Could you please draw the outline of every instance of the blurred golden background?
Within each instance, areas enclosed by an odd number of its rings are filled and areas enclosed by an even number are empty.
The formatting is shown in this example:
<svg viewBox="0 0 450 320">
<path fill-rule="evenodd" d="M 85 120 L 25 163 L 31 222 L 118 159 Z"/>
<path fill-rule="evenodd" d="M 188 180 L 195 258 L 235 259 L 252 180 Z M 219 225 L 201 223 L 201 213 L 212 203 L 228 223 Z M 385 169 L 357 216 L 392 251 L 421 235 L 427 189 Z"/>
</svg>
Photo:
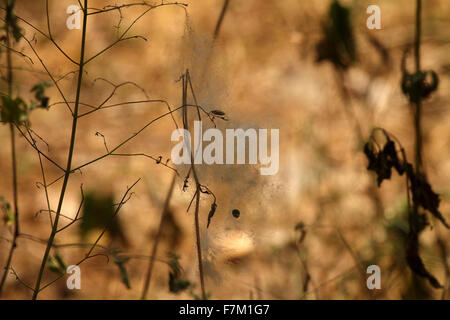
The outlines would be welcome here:
<svg viewBox="0 0 450 320">
<path fill-rule="evenodd" d="M 182 106 L 181 76 L 188 68 L 198 103 L 208 110 L 223 110 L 230 121 L 215 120 L 218 128 L 280 128 L 280 167 L 277 175 L 261 176 L 256 165 L 197 165 L 198 177 L 217 197 L 217 210 L 207 230 L 206 223 L 212 196 L 201 194 L 200 225 L 206 291 L 211 299 L 357 299 L 448 298 L 449 264 L 447 249 L 450 231 L 430 217 L 430 224 L 420 236 L 420 252 L 427 269 L 438 279 L 445 289 L 434 289 L 423 279 L 412 274 L 405 261 L 405 240 L 408 230 L 405 180 L 396 174 L 377 189 L 374 175 L 367 171 L 367 161 L 361 147 L 374 127 L 382 127 L 397 136 L 410 159 L 414 160 L 414 131 L 412 109 L 401 89 L 401 63 L 404 49 L 413 46 L 415 30 L 415 4 L 409 0 L 380 0 L 382 30 L 367 30 L 367 8 L 373 1 L 339 1 L 350 10 L 357 59 L 347 68 L 339 71 L 328 61 L 317 62 L 317 46 L 322 39 L 331 0 L 230 1 L 216 40 L 212 38 L 224 1 L 189 1 L 186 8 L 168 5 L 150 11 L 133 25 L 127 36 L 145 36 L 120 42 L 86 65 L 81 90 L 81 103 L 95 106 L 101 104 L 118 84 L 131 82 L 118 88 L 108 104 L 154 99 L 167 101 L 174 108 Z M 80 184 L 85 194 L 84 214 L 90 198 L 93 215 L 99 202 L 117 205 L 128 187 L 141 178 L 116 218 L 113 231 L 106 233 L 99 243 L 103 248 L 119 248 L 126 261 L 125 266 L 130 288 L 125 283 L 114 257 L 97 256 L 81 263 L 81 290 L 67 290 L 65 276 L 38 294 L 40 299 L 139 299 L 173 170 L 146 156 L 108 156 L 72 174 L 62 208 L 61 227 L 75 217 L 81 201 Z M 450 77 L 450 7 L 447 0 L 425 0 L 422 11 L 422 69 L 437 71 L 440 81 L 438 91 L 423 103 L 423 151 L 425 172 L 435 191 L 441 195 L 441 212 L 449 220 L 450 142 Z M 147 299 L 192 299 L 200 295 L 193 208 L 186 210 L 196 190 L 192 176 L 187 191 L 182 190 L 187 169 L 180 166 L 157 254 Z M 34 286 L 51 229 L 47 209 L 38 154 L 16 130 L 20 219 L 21 234 L 11 264 L 21 281 L 8 274 L 2 299 L 29 299 L 33 293 L 20 282 Z M 73 163 L 75 167 L 105 154 L 105 145 L 113 147 L 168 110 L 164 103 L 132 103 L 97 111 L 79 119 Z M 34 110 L 29 118 L 31 129 L 43 139 L 37 139 L 38 147 L 64 168 L 66 164 L 72 118 L 55 85 L 45 90 L 51 108 Z M 86 51 L 87 59 L 111 44 L 146 8 L 135 6 L 88 17 Z M 28 24 L 17 21 L 50 72 L 58 79 L 58 84 L 70 102 L 76 100 L 77 68 L 53 44 Z M 175 123 L 168 115 L 154 123 L 117 151 L 169 159 L 174 143 L 169 140 Z M 32 85 L 50 80 L 39 60 L 23 39 L 13 47 L 32 59 L 13 54 L 14 94 L 33 100 Z M 59 254 L 68 266 L 83 258 L 89 247 L 72 244 L 93 243 L 103 228 L 93 224 L 82 234 L 82 222 L 77 222 L 57 235 L 51 255 Z M 53 38 L 68 55 L 78 62 L 82 31 L 66 29 L 67 7 L 78 2 L 71 0 L 50 1 L 49 14 Z M 0 195 L 12 204 L 10 139 L 8 125 L 0 125 Z M 43 31 L 48 32 L 45 1 L 16 0 L 15 14 Z M 177 293 L 169 291 L 170 252 L 178 254 L 183 276 L 192 285 Z M 0 266 L 4 266 L 11 243 L 11 224 L 0 225 Z M 366 286 L 366 268 L 373 263 L 381 267 L 381 290 L 369 291 Z M 52 208 L 56 208 L 62 184 L 61 179 L 47 189 Z M 60 176 L 62 171 L 44 159 L 47 184 Z M 89 8 L 101 8 L 121 2 L 89 0 Z M 43 285 L 59 275 L 46 267 Z M 2 47 L 1 77 L 6 75 L 5 51 Z M 406 60 L 409 70 L 413 68 L 412 49 Z M 232 209 L 240 210 L 240 218 L 232 216 Z M 90 110 L 88 106 L 81 105 L 81 114 Z M 181 112 L 173 114 L 181 123 Z M 99 247 L 95 253 L 107 253 Z M 4 80 L 0 91 L 6 92 Z"/>
</svg>

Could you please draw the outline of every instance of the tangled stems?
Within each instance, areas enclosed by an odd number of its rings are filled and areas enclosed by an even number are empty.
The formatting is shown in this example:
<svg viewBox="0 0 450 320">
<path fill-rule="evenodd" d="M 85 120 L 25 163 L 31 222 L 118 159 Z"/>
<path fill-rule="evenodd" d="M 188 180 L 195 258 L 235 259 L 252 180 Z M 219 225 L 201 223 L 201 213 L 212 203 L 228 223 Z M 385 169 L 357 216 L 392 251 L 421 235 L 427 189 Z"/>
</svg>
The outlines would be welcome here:
<svg viewBox="0 0 450 320">
<path fill-rule="evenodd" d="M 192 172 L 194 177 L 196 188 L 195 194 L 194 196 L 196 200 L 194 221 L 195 223 L 196 245 L 198 262 L 199 274 L 201 289 L 202 297 L 203 301 L 207 299 L 205 288 L 204 279 L 204 275 L 202 259 L 202 253 L 200 232 L 199 219 L 200 196 L 201 190 L 201 185 L 197 173 L 195 166 L 194 158 L 194 154 L 191 150 L 190 154 L 191 158 L 191 167 L 189 172 Z M 187 99 L 188 91 L 188 84 L 190 85 L 190 89 L 196 105 L 197 107 L 197 112 L 199 120 L 201 121 L 201 117 L 200 110 L 197 103 L 191 81 L 190 76 L 189 70 L 186 70 L 186 73 L 182 77 L 183 90 L 182 91 L 183 117 L 183 126 L 185 130 L 188 130 L 188 113 L 187 109 L 188 103 Z"/>
<path fill-rule="evenodd" d="M 17 245 L 17 240 L 19 233 L 19 214 L 18 203 L 17 180 L 17 167 L 16 154 L 15 131 L 14 123 L 10 123 L 11 148 L 12 160 L 13 188 L 14 216 L 14 230 L 12 243 L 2 277 L 0 281 L 0 297 L 6 280 L 6 277 L 10 268 L 13 256 L 14 251 Z M 8 94 L 10 98 L 12 94 L 13 75 L 12 71 L 13 67 L 12 65 L 11 50 L 6 50 L 7 64 L 7 72 Z M 8 20 L 9 19 L 5 19 L 6 31 L 6 36 L 7 48 L 11 48 L 11 44 Z M 5 0 L 7 9 L 11 4 L 6 0 Z"/>
<path fill-rule="evenodd" d="M 48 240 L 47 245 L 41 265 L 37 280 L 36 282 L 32 299 L 35 300 L 39 294 L 42 277 L 53 242 L 58 229 L 58 223 L 66 190 L 66 189 L 71 172 L 73 153 L 77 128 L 78 114 L 81 90 L 82 78 L 84 71 L 84 65 L 86 36 L 87 18 L 87 4 L 88 0 L 84 0 L 84 7 L 82 8 L 83 14 L 83 21 L 81 45 L 81 51 L 80 56 L 78 78 L 76 96 L 73 114 L 73 119 L 71 136 L 68 156 L 67 165 L 65 173 L 56 213 L 50 236 Z"/>
</svg>

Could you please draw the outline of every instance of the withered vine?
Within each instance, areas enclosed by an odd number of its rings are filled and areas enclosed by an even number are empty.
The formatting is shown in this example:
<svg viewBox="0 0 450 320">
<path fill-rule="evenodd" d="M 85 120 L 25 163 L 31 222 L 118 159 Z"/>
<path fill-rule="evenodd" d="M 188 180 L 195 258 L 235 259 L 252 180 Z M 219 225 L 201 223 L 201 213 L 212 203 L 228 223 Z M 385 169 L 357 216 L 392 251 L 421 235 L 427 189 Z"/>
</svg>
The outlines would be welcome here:
<svg viewBox="0 0 450 320">
<path fill-rule="evenodd" d="M 369 162 L 367 169 L 376 173 L 379 187 L 384 180 L 390 179 L 394 169 L 401 176 L 405 175 L 408 204 L 408 216 L 409 232 L 407 238 L 405 257 L 408 265 L 413 272 L 419 276 L 427 279 L 434 288 L 442 288 L 441 284 L 426 268 L 419 254 L 419 235 L 429 223 L 425 210 L 441 222 L 446 228 L 450 227 L 439 209 L 440 201 L 439 195 L 433 190 L 423 167 L 422 130 L 421 122 L 422 114 L 422 101 L 427 98 L 438 88 L 439 78 L 435 71 L 421 71 L 421 57 L 420 53 L 421 39 L 421 23 L 422 1 L 416 0 L 416 30 L 414 46 L 415 72 L 411 73 L 406 68 L 406 50 L 404 54 L 401 66 L 402 74 L 401 87 L 402 91 L 408 99 L 413 110 L 415 135 L 415 161 L 414 165 L 407 160 L 405 152 L 398 139 L 384 129 L 376 127 L 364 147 L 364 152 Z M 378 143 L 375 134 L 380 131 L 386 140 L 382 146 Z"/>
</svg>

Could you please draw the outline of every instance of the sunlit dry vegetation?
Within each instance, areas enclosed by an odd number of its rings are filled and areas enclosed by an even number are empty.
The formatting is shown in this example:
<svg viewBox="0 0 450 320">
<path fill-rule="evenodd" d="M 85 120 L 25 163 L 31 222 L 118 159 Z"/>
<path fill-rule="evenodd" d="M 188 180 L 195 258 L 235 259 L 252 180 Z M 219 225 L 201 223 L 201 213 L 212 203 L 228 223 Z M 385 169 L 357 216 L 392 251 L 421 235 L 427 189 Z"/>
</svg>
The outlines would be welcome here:
<svg viewBox="0 0 450 320">
<path fill-rule="evenodd" d="M 317 1 L 141 1 L 3 0 L 0 7 L 1 142 L 0 163 L 0 297 L 4 299 L 448 299 L 450 280 L 449 239 L 450 160 L 449 93 L 450 7 L 447 0 L 380 0 L 382 30 L 369 30 L 366 25 L 368 1 L 323 0 Z M 179 127 L 193 131 L 194 121 L 201 119 L 205 128 L 279 129 L 279 173 L 261 176 L 259 164 L 175 165 L 171 158 L 171 132 Z M 371 265 L 381 266 L 381 289 L 368 291 L 366 268 Z M 66 285 L 68 265 L 81 267 L 81 289 L 70 289 Z M 68 6 L 80 6 L 81 29 L 67 29 Z"/>
</svg>

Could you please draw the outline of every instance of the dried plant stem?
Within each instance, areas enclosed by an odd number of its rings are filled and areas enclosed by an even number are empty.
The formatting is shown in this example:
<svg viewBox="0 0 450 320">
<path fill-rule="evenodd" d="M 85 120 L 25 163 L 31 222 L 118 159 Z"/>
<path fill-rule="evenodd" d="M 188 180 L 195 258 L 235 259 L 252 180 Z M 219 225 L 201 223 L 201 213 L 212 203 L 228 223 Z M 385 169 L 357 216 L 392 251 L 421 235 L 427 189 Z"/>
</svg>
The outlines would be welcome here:
<svg viewBox="0 0 450 320">
<path fill-rule="evenodd" d="M 204 275 L 202 262 L 201 243 L 199 227 L 199 214 L 200 194 L 199 185 L 197 184 L 198 185 L 196 195 L 195 219 L 195 221 L 196 241 L 197 247 L 197 252 L 199 268 L 200 281 L 201 283 L 202 297 L 205 301 L 206 299 L 206 295 L 204 281 Z"/>
<path fill-rule="evenodd" d="M 81 49 L 79 67 L 76 95 L 75 104 L 73 114 L 73 119 L 71 136 L 66 169 L 57 209 L 53 225 L 50 236 L 48 240 L 47 245 L 36 282 L 32 299 L 36 299 L 40 290 L 40 285 L 47 260 L 57 231 L 58 223 L 68 182 L 71 172 L 72 161 L 77 128 L 78 114 L 80 99 L 82 79 L 84 73 L 84 69 L 85 61 L 84 63 L 86 38 L 87 16 L 87 0 L 84 0 L 83 15 L 83 21 L 81 45 Z"/>
<path fill-rule="evenodd" d="M 0 296 L 1 296 L 6 279 L 8 273 L 10 268 L 14 251 L 17 246 L 17 240 L 19 233 L 19 224 L 18 220 L 19 216 L 18 212 L 17 193 L 17 170 L 16 165 L 15 142 L 15 136 L 14 138 L 15 133 L 14 126 L 10 124 L 11 137 L 12 159 L 13 183 L 14 210 L 14 229 L 13 238 L 4 270 L 0 284 Z"/>
<path fill-rule="evenodd" d="M 422 141 L 421 118 L 421 100 L 420 96 L 415 104 L 414 122 L 415 132 L 415 157 L 416 161 L 415 163 L 416 169 L 416 173 L 420 173 L 422 165 Z M 421 58 L 420 54 L 421 38 L 421 0 L 416 0 L 417 5 L 416 10 L 416 27 L 415 42 L 414 47 L 415 59 L 416 73 L 419 73 L 421 70 Z"/>
<path fill-rule="evenodd" d="M 167 196 L 165 200 L 156 237 L 151 250 L 149 262 L 143 289 L 141 297 L 141 300 L 145 300 L 147 295 L 150 284 L 151 277 L 156 255 L 157 254 L 157 250 L 162 233 L 163 228 L 163 224 L 166 216 L 169 209 L 169 205 L 171 197 L 172 197 L 173 191 L 175 184 L 176 178 L 176 174 L 174 174 Z"/>
<path fill-rule="evenodd" d="M 421 121 L 422 115 L 422 103 L 420 95 L 415 104 L 414 120 L 415 138 L 415 167 L 417 176 L 424 171 L 423 164 L 423 142 Z M 416 73 L 421 72 L 421 52 L 420 54 L 422 32 L 421 27 L 422 23 L 421 19 L 422 9 L 422 0 L 416 0 L 416 28 L 414 48 L 414 53 Z M 445 272 L 445 285 L 442 294 L 442 299 L 445 299 L 447 289 L 448 289 L 450 269 L 447 263 L 447 248 L 445 242 L 439 233 L 437 235 L 437 244 L 440 251 Z M 414 204 L 412 213 L 413 217 L 417 217 L 418 213 L 418 208 L 416 204 Z"/>
<path fill-rule="evenodd" d="M 339 237 L 347 251 L 349 252 L 360 274 L 361 279 L 362 289 L 363 293 L 365 290 L 369 299 L 375 299 L 375 294 L 371 291 L 373 290 L 368 290 L 366 291 L 366 282 L 365 283 L 366 277 L 365 267 L 363 263 L 363 262 L 359 256 L 352 248 L 346 239 L 338 228 L 336 228 L 336 231 Z"/>
<path fill-rule="evenodd" d="M 200 200 L 201 186 L 196 170 L 194 163 L 194 155 L 192 151 L 190 152 L 191 158 L 191 166 L 190 170 L 193 174 L 196 186 L 195 196 L 196 200 L 195 213 L 195 224 L 196 242 L 198 261 L 199 273 L 202 295 L 202 299 L 206 300 L 206 294 L 204 282 L 204 276 L 202 260 L 202 253 L 200 232 L 199 221 L 199 212 Z M 183 125 L 185 130 L 189 130 L 188 127 L 188 115 L 187 108 L 188 104 L 187 101 L 188 83 L 190 86 L 191 91 L 193 95 L 193 89 L 190 77 L 189 69 L 185 71 L 187 72 L 183 75 L 182 80 L 183 87 L 182 94 L 183 116 Z M 199 119 L 201 121 L 200 110 L 197 106 L 197 109 Z M 195 95 L 193 100 L 196 100 Z M 195 101 L 196 105 L 197 105 L 197 101 Z"/>
<path fill-rule="evenodd" d="M 134 187 L 140 180 L 140 178 L 134 182 L 130 187 L 128 187 L 122 198 L 118 204 L 116 209 L 108 222 L 93 244 L 67 244 L 64 246 L 84 246 L 88 245 L 90 248 L 84 257 L 77 263 L 75 265 L 79 266 L 85 261 L 92 258 L 100 256 L 105 256 L 108 260 L 108 254 L 101 253 L 97 254 L 91 254 L 98 246 L 104 249 L 106 248 L 98 244 L 110 226 L 113 220 L 118 214 L 122 207 L 131 197 L 131 191 Z M 66 275 L 63 274 L 41 287 L 39 291 L 41 291 L 50 286 L 54 283 Z M 61 247 L 61 245 L 51 245 L 54 247 Z"/>
<path fill-rule="evenodd" d="M 422 139 L 421 116 L 421 110 L 422 104 L 420 95 L 415 103 L 414 118 L 415 144 L 415 170 L 417 175 L 419 175 L 423 169 L 422 166 Z M 419 73 L 421 70 L 420 52 L 421 40 L 421 0 L 416 0 L 416 27 L 414 49 L 414 53 L 416 73 Z M 413 206 L 411 211 L 409 219 L 410 223 L 410 228 L 414 229 L 414 223 L 412 223 L 416 220 L 418 213 L 418 208 L 417 204 L 413 201 Z M 412 230 L 410 232 L 416 233 L 416 230 Z"/>
<path fill-rule="evenodd" d="M 213 36 L 213 40 L 214 42 L 217 38 L 219 34 L 221 26 L 227 10 L 230 0 L 224 0 L 224 2 L 220 15 L 216 24 L 215 30 Z"/>
<path fill-rule="evenodd" d="M 304 255 L 304 249 L 300 247 L 301 243 L 296 243 L 296 251 L 299 258 L 300 263 L 303 270 L 304 276 L 302 280 L 302 290 L 303 298 L 305 293 L 309 291 L 309 284 L 311 283 L 312 287 L 312 291 L 314 292 L 316 300 L 317 299 L 319 299 L 319 293 L 317 288 L 315 282 L 311 276 L 308 265 L 307 259 Z"/>
<path fill-rule="evenodd" d="M 422 7 L 421 0 L 416 0 L 416 24 L 415 45 L 415 50 L 414 48 L 415 54 L 415 58 L 416 72 L 420 71 L 421 67 L 420 55 L 421 37 L 421 13 Z"/>
<path fill-rule="evenodd" d="M 19 227 L 19 212 L 18 203 L 17 180 L 17 164 L 16 153 L 15 132 L 15 128 L 13 123 L 8 124 L 10 128 L 11 144 L 12 165 L 13 183 L 12 185 L 13 189 L 14 218 L 14 230 L 12 243 L 4 270 L 0 283 L 0 297 L 2 292 L 11 264 L 14 252 L 17 245 L 17 238 L 20 232 Z M 12 97 L 13 71 L 11 52 L 10 49 L 6 50 L 7 64 L 7 74 L 8 92 L 8 96 Z M 9 31 L 9 27 L 6 21 L 6 36 L 7 48 L 11 48 L 11 41 Z M 6 8 L 10 5 L 7 0 L 6 1 Z"/>
</svg>

